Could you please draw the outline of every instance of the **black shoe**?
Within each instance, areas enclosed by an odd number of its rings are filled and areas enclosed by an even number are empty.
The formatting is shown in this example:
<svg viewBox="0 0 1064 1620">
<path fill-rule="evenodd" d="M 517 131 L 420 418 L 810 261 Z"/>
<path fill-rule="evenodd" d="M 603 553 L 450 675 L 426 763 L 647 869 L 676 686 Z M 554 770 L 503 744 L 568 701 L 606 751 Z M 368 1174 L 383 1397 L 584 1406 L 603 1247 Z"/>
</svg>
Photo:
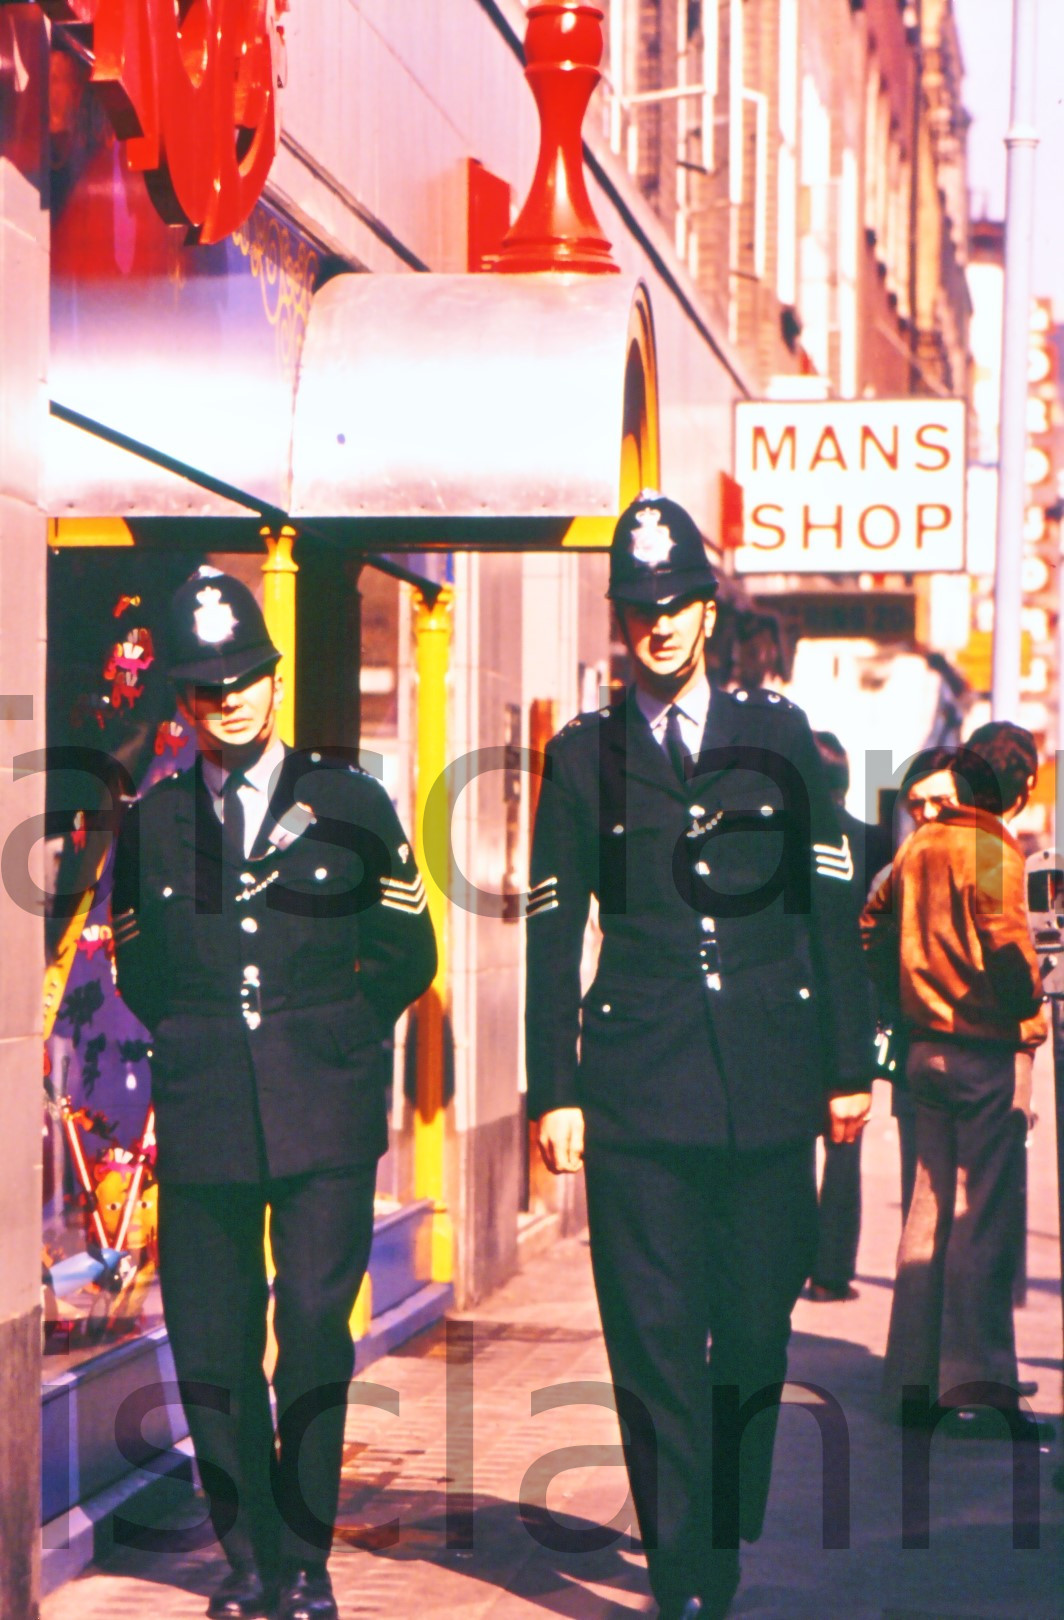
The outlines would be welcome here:
<svg viewBox="0 0 1064 1620">
<path fill-rule="evenodd" d="M 260 1620 L 272 1616 L 277 1589 L 268 1585 L 254 1567 L 234 1568 L 220 1584 L 209 1601 L 207 1613 L 211 1620 Z"/>
<path fill-rule="evenodd" d="M 1042 1444 L 1049 1444 L 1055 1437 L 1055 1427 L 1048 1422 L 1021 1414 L 1014 1431 L 1012 1425 L 1015 1420 L 1008 1414 L 992 1408 L 952 1408 L 937 1426 L 936 1431 L 956 1439 L 985 1440 L 1008 1440 L 1015 1439 Z"/>
<path fill-rule="evenodd" d="M 303 1567 L 290 1572 L 283 1578 L 277 1603 L 276 1620 L 338 1620 L 338 1611 L 329 1577 L 324 1567 Z"/>
<path fill-rule="evenodd" d="M 805 1292 L 805 1297 L 814 1302 L 820 1303 L 853 1301 L 859 1297 L 859 1291 L 850 1284 L 832 1285 L 811 1281 Z"/>
</svg>

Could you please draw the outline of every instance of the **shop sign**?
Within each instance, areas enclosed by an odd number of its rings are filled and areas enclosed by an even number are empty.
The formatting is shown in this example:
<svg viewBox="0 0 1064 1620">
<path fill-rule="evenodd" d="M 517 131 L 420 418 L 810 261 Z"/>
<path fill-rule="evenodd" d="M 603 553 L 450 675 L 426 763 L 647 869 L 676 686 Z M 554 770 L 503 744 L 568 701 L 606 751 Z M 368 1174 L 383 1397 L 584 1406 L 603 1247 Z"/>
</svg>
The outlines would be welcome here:
<svg viewBox="0 0 1064 1620">
<path fill-rule="evenodd" d="M 965 555 L 966 405 L 959 399 L 923 399 L 740 403 L 735 406 L 735 477 L 743 485 L 743 540 L 735 553 L 737 572 L 746 574 L 809 573 L 816 574 L 950 572 L 963 570 Z"/>
<path fill-rule="evenodd" d="M 92 79 L 118 136 L 125 144 L 129 166 L 143 174 L 156 209 L 167 223 L 187 225 L 192 241 L 216 244 L 246 221 L 263 189 L 279 142 L 278 87 L 282 70 L 284 42 L 278 19 L 288 0 L 118 0 L 40 0 L 56 27 L 91 28 Z"/>
</svg>

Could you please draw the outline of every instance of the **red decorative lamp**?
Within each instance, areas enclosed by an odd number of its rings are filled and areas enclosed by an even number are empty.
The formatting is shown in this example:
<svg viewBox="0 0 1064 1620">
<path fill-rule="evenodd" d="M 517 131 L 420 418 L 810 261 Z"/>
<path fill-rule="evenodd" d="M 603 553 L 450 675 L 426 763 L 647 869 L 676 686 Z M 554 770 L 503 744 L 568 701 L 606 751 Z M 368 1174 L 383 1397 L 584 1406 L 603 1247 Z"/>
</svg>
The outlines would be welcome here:
<svg viewBox="0 0 1064 1620">
<path fill-rule="evenodd" d="M 539 159 L 527 200 L 489 268 L 504 273 L 563 271 L 600 274 L 620 271 L 592 208 L 585 183 L 581 131 L 590 98 L 600 78 L 599 66 L 603 50 L 603 11 L 599 5 L 580 0 L 542 0 L 529 6 L 525 45 L 526 75 L 537 105 L 541 127 Z"/>
</svg>

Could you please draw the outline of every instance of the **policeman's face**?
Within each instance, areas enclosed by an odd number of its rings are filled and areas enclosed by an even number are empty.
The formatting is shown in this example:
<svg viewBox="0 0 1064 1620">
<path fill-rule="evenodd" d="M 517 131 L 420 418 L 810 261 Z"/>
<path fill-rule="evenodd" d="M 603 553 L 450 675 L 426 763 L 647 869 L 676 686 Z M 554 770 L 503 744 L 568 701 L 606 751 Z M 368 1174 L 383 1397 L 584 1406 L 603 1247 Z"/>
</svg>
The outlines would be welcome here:
<svg viewBox="0 0 1064 1620">
<path fill-rule="evenodd" d="M 943 808 L 955 807 L 959 804 L 955 777 L 950 770 L 941 770 L 911 783 L 906 791 L 906 806 L 916 826 L 921 826 L 927 821 L 937 819 Z"/>
<path fill-rule="evenodd" d="M 712 601 L 695 600 L 673 607 L 624 605 L 622 616 L 629 649 L 637 663 L 654 684 L 671 685 L 681 683 L 696 671 L 702 671 L 705 641 L 712 632 L 716 618 L 716 604 Z"/>
<path fill-rule="evenodd" d="M 229 686 L 187 686 L 178 704 L 195 733 L 197 744 L 201 751 L 210 754 L 225 753 L 228 757 L 259 754 L 276 739 L 277 710 L 282 694 L 280 678 L 271 671 L 265 675 L 252 673 L 245 681 Z"/>
</svg>

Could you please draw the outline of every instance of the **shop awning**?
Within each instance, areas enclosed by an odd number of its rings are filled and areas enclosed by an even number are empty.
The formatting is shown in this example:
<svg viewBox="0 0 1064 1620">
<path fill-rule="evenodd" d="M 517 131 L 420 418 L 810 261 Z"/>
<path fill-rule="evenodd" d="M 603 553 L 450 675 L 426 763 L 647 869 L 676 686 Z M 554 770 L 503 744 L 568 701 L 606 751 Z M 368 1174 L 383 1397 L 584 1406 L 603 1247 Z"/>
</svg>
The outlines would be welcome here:
<svg viewBox="0 0 1064 1620">
<path fill-rule="evenodd" d="M 52 399 L 126 439 L 124 446 L 52 417 L 44 503 L 55 518 L 246 517 L 248 510 L 332 529 L 365 524 L 377 544 L 473 543 L 495 525 L 520 520 L 526 533 L 558 538 L 574 521 L 610 519 L 646 483 L 657 482 L 658 452 L 656 364 L 651 310 L 645 285 L 615 277 L 342 274 L 325 284 L 313 298 L 287 423 L 275 394 L 259 400 L 240 380 L 213 373 L 201 354 L 162 353 L 150 369 L 141 355 L 127 368 L 118 353 L 106 377 L 53 366 Z"/>
<path fill-rule="evenodd" d="M 650 314 L 645 288 L 620 285 L 616 278 L 533 276 L 371 276 L 339 277 L 316 294 L 301 364 L 293 438 L 292 516 L 501 517 L 615 516 L 619 509 L 627 375 L 631 349 L 639 359 L 649 351 Z"/>
</svg>

